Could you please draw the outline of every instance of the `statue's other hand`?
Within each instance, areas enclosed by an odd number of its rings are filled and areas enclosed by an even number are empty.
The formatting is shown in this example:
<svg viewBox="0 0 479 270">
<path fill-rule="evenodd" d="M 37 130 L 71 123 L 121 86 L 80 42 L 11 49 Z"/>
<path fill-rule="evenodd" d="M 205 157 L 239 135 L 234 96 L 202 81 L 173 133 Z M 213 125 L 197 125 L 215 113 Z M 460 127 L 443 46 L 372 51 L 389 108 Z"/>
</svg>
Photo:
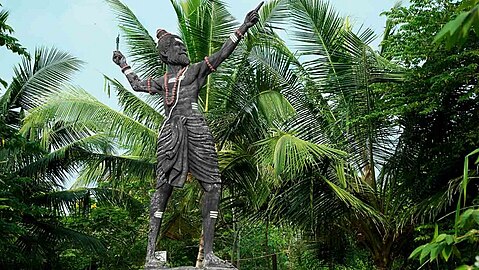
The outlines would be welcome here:
<svg viewBox="0 0 479 270">
<path fill-rule="evenodd" d="M 125 66 L 126 64 L 126 59 L 124 55 L 119 51 L 113 51 L 113 55 L 112 59 L 114 63 L 120 66 Z"/>
<path fill-rule="evenodd" d="M 259 20 L 259 16 L 258 12 L 261 7 L 264 3 L 264 1 L 262 1 L 255 9 L 247 13 L 244 23 L 245 23 L 247 27 L 250 27 L 257 23 Z"/>
</svg>

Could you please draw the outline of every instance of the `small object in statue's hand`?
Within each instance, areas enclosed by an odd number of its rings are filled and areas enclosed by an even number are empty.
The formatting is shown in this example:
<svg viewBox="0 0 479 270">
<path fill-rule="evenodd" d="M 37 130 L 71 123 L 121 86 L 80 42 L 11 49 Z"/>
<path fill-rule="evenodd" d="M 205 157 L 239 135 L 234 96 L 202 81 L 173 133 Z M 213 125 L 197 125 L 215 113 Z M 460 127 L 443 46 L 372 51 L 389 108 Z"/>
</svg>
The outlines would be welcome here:
<svg viewBox="0 0 479 270">
<path fill-rule="evenodd" d="M 255 9 L 256 12 L 258 12 L 260 8 L 261 8 L 264 3 L 264 1 L 260 2 L 260 3 Z"/>
<path fill-rule="evenodd" d="M 120 34 L 118 34 L 118 36 L 116 38 L 116 51 L 119 51 L 119 42 Z"/>
</svg>

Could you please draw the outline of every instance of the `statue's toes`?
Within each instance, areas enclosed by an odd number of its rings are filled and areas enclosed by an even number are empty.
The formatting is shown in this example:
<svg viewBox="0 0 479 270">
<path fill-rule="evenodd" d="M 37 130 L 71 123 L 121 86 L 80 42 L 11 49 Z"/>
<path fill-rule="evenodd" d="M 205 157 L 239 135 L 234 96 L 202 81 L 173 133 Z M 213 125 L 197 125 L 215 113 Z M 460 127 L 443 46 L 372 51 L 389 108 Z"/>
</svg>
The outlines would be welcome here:
<svg viewBox="0 0 479 270">
<path fill-rule="evenodd" d="M 230 263 L 226 261 L 221 259 L 212 253 L 210 253 L 206 255 L 203 263 L 205 269 L 225 268 L 236 269 L 235 266 Z"/>
</svg>

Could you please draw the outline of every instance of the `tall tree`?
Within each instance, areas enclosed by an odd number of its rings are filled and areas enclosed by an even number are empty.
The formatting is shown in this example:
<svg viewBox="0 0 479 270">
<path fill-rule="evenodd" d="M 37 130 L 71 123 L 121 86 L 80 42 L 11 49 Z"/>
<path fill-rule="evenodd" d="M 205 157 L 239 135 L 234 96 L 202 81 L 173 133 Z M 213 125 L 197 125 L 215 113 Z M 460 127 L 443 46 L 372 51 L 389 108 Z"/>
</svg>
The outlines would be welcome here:
<svg viewBox="0 0 479 270">
<path fill-rule="evenodd" d="M 25 48 L 18 42 L 18 39 L 12 36 L 14 32 L 13 28 L 7 24 L 7 20 L 9 15 L 9 11 L 2 9 L 0 12 L 0 47 L 5 46 L 9 50 L 14 53 L 28 57 L 29 55 Z M 4 86 L 2 87 L 7 87 L 7 82 L 6 82 L 0 78 L 0 83 Z M 0 7 L 2 7 L 1 2 Z"/>
<path fill-rule="evenodd" d="M 294 32 L 292 39 L 299 43 L 299 53 L 307 57 L 300 70 L 305 81 L 303 91 L 287 94 L 299 115 L 288 124 L 291 129 L 298 131 L 297 136 L 315 143 L 328 142 L 349 154 L 344 163 L 331 162 L 332 167 L 319 168 L 312 158 L 306 160 L 310 170 L 291 175 L 285 174 L 282 178 L 295 180 L 283 188 L 271 202 L 269 212 L 273 217 L 297 220 L 326 244 L 324 231 L 331 232 L 338 228 L 366 247 L 379 269 L 389 269 L 395 259 L 408 256 L 407 250 L 414 226 L 424 219 L 436 215 L 450 198 L 445 191 L 447 182 L 453 178 L 452 174 L 445 177 L 441 188 L 424 188 L 424 182 L 411 177 L 411 170 L 421 163 L 429 161 L 415 151 L 420 143 L 422 149 L 430 149 L 428 145 L 421 142 L 423 134 L 410 141 L 410 132 L 418 132 L 397 109 L 404 104 L 396 100 L 405 70 L 390 60 L 392 56 L 383 49 L 383 55 L 379 55 L 367 46 L 373 37 L 369 29 L 355 34 L 344 20 L 334 12 L 325 1 L 291 1 L 291 15 Z M 403 16 L 418 21 L 418 26 L 433 27 L 426 23 L 432 16 Z M 417 33 L 408 32 L 407 36 L 417 43 L 422 37 Z M 429 4 L 419 1 L 423 6 L 415 6 L 417 12 Z M 397 40 L 396 46 L 404 48 L 404 40 Z M 432 135 L 444 136 L 445 132 L 435 130 Z M 411 57 L 407 63 L 420 62 L 417 58 Z M 424 98 L 410 92 L 406 97 Z M 391 43 L 384 43 L 389 51 L 393 50 Z M 397 6 L 395 10 L 404 11 L 408 9 Z M 407 59 L 409 51 L 400 56 Z M 282 160 L 274 156 L 269 160 Z M 272 163 L 274 169 L 280 164 Z M 435 153 L 438 157 L 443 158 L 440 153 Z"/>
<path fill-rule="evenodd" d="M 41 269 L 45 267 L 54 267 L 59 260 L 58 247 L 76 245 L 97 251 L 103 248 L 100 242 L 93 238 L 62 226 L 60 219 L 61 214 L 72 213 L 79 210 L 78 205 L 85 205 L 90 199 L 91 193 L 86 189 L 67 192 L 58 189 L 67 178 L 62 163 L 42 147 L 38 141 L 29 141 L 18 133 L 21 124 L 21 120 L 26 110 L 40 104 L 45 94 L 58 91 L 69 79 L 72 73 L 81 66 L 81 62 L 68 54 L 54 49 L 40 49 L 35 52 L 35 58 L 32 62 L 27 56 L 23 60 L 23 64 L 16 67 L 14 80 L 0 100 L 0 135 L 2 139 L 0 151 L 0 161 L 2 165 L 0 169 L 0 224 L 3 234 L 0 243 L 0 251 L 7 256 L 0 258 L 0 266 L 7 269 L 17 267 L 28 269 Z"/>
<path fill-rule="evenodd" d="M 477 124 L 478 109 L 477 102 L 478 74 L 477 61 L 478 43 L 477 38 L 468 27 L 460 28 L 462 42 L 433 43 L 433 35 L 438 33 L 452 18 L 464 16 L 456 1 L 411 1 L 411 6 L 391 10 L 388 16 L 395 20 L 398 27 L 397 31 L 388 42 L 387 54 L 398 61 L 405 63 L 410 69 L 404 82 L 391 97 L 398 101 L 393 108 L 400 113 L 404 127 L 404 136 L 408 151 L 414 158 L 408 170 L 402 173 L 402 178 L 414 191 L 418 197 L 424 197 L 446 187 L 450 179 L 459 178 L 463 174 L 464 158 L 479 146 L 477 133 L 474 129 Z M 468 189 L 468 198 L 477 197 L 477 190 Z M 475 1 L 463 1 L 470 4 Z M 449 41 L 459 36 L 454 35 Z M 472 166 L 472 161 L 467 165 Z M 474 8 L 470 12 L 478 10 Z M 417 46 L 423 46 L 420 50 Z"/>
</svg>

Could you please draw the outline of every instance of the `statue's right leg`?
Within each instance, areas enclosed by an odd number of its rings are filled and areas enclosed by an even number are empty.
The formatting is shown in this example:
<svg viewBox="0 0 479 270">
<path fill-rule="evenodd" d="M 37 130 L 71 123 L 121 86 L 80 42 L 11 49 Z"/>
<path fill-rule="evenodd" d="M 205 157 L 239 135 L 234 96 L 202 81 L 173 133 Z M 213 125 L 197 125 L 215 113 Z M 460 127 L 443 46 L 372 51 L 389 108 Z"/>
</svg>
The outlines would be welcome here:
<svg viewBox="0 0 479 270">
<path fill-rule="evenodd" d="M 160 183 L 152 197 L 150 207 L 150 219 L 148 239 L 147 248 L 147 252 L 145 265 L 145 269 L 156 269 L 161 266 L 158 261 L 155 257 L 155 252 L 157 240 L 164 212 L 169 198 L 172 192 L 173 187 L 169 184 L 165 182 L 158 182 Z"/>
</svg>

